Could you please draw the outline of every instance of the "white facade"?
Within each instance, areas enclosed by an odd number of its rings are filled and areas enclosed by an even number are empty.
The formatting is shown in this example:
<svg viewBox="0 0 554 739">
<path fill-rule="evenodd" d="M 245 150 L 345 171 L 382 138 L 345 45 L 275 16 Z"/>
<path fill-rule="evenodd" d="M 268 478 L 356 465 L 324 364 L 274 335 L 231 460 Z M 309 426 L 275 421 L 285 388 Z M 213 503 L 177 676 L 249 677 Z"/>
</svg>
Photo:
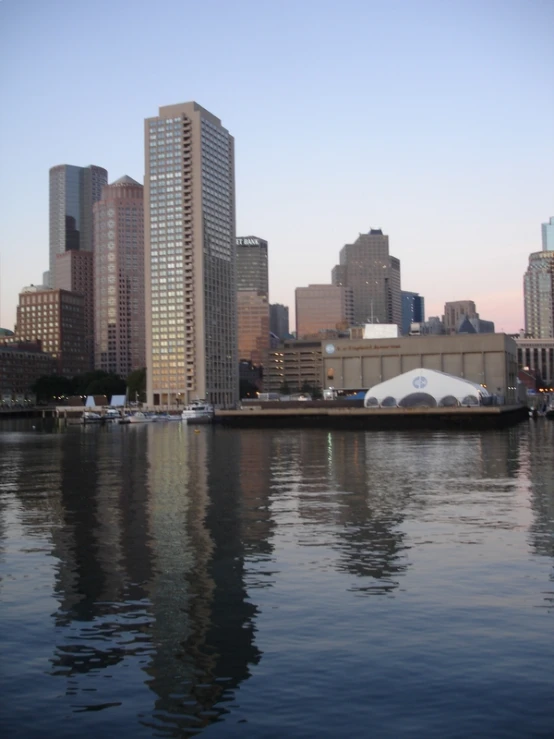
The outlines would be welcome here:
<svg viewBox="0 0 554 739">
<path fill-rule="evenodd" d="M 188 403 L 196 399 L 206 399 L 209 403 L 226 405 L 236 402 L 238 395 L 235 247 L 234 139 L 217 118 L 194 102 L 160 108 L 159 117 L 145 120 L 145 249 L 147 368 L 147 394 L 149 403 L 158 404 Z"/>
<path fill-rule="evenodd" d="M 365 339 L 397 338 L 399 335 L 399 328 L 397 324 L 364 324 L 363 339 Z"/>
</svg>

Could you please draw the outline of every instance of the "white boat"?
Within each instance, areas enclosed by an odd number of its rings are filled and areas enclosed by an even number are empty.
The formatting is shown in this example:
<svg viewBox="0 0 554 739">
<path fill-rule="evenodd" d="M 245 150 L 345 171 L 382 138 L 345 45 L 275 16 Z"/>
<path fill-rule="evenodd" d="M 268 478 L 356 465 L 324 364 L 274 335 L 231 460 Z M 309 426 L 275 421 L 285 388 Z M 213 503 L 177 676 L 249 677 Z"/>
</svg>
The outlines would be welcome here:
<svg viewBox="0 0 554 739">
<path fill-rule="evenodd" d="M 141 411 L 137 411 L 129 416 L 127 416 L 128 422 L 132 424 L 137 423 L 143 423 L 152 422 L 156 419 L 152 416 L 146 414 Z"/>
<path fill-rule="evenodd" d="M 184 408 L 181 414 L 181 418 L 189 424 L 209 423 L 213 422 L 215 413 L 214 406 L 207 403 L 203 400 L 193 401 L 193 402 Z"/>
<path fill-rule="evenodd" d="M 104 415 L 104 420 L 107 421 L 117 421 L 121 418 L 121 414 L 117 409 L 113 408 L 108 408 L 110 409 L 107 409 Z"/>
<path fill-rule="evenodd" d="M 82 417 L 82 423 L 86 424 L 95 423 L 102 423 L 104 419 L 101 414 L 91 411 L 84 411 Z"/>
</svg>

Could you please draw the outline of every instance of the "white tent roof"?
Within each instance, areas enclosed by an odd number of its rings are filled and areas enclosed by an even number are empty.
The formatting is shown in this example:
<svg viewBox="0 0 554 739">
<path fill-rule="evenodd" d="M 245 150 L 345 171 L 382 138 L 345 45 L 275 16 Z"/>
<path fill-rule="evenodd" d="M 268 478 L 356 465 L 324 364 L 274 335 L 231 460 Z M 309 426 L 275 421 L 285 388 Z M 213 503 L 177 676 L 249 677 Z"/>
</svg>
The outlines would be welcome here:
<svg viewBox="0 0 554 739">
<path fill-rule="evenodd" d="M 481 397 L 489 397 L 489 393 L 483 386 L 462 378 L 435 370 L 423 368 L 418 368 L 376 385 L 369 389 L 365 397 L 364 406 L 369 407 L 376 405 L 376 400 L 379 405 L 387 398 L 396 399 L 396 404 L 400 404 L 403 399 L 412 394 L 427 394 L 434 398 L 438 405 L 446 397 L 457 399 L 460 403 L 469 396 L 473 396 L 477 400 Z M 390 401 L 388 405 L 394 405 Z M 369 398 L 373 400 L 368 403 Z"/>
</svg>

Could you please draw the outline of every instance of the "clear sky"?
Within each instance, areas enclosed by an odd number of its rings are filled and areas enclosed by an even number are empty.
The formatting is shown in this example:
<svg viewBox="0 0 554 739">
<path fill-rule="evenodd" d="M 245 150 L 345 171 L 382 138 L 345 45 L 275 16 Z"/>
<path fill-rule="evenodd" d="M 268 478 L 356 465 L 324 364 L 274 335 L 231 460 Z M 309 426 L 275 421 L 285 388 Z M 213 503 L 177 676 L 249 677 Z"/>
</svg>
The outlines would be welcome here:
<svg viewBox="0 0 554 739">
<path fill-rule="evenodd" d="M 23 285 L 40 283 L 48 264 L 48 169 L 59 163 L 107 167 L 111 181 L 125 174 L 143 182 L 143 118 L 156 115 L 159 106 L 195 100 L 220 118 L 236 139 L 237 234 L 265 237 L 270 245 L 270 300 L 294 306 L 294 288 L 312 283 L 327 283 L 341 247 L 374 226 L 390 236 L 391 253 L 402 261 L 402 287 L 424 295 L 427 315 L 439 315 L 446 300 L 474 299 L 482 318 L 495 320 L 497 330 L 516 331 L 523 325 L 522 280 L 529 252 L 541 250 L 541 224 L 554 214 L 554 0 L 158 0 L 152 3 L 117 0 L 0 0 L 1 165 L 0 170 L 0 325 L 13 329 L 18 292 Z"/>
</svg>

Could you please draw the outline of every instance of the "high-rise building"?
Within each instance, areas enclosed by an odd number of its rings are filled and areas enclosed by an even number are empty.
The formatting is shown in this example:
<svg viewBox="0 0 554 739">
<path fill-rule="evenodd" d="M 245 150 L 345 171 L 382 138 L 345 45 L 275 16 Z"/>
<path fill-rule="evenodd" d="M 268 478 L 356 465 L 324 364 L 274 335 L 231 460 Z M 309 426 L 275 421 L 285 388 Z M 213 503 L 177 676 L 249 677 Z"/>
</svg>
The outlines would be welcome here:
<svg viewBox="0 0 554 739">
<path fill-rule="evenodd" d="M 542 234 L 542 247 L 543 251 L 554 251 L 554 217 L 551 217 L 548 223 L 541 224 Z"/>
<path fill-rule="evenodd" d="M 194 102 L 160 107 L 158 116 L 145 120 L 145 262 L 147 399 L 152 404 L 169 404 L 203 398 L 215 404 L 232 404 L 238 399 L 238 359 L 237 355 L 234 139 L 215 116 Z"/>
<path fill-rule="evenodd" d="M 530 337 L 536 339 L 554 338 L 554 251 L 545 250 L 530 254 L 528 267 L 524 277 L 525 332 Z"/>
<path fill-rule="evenodd" d="M 237 237 L 236 242 L 237 247 L 236 262 L 237 290 L 256 291 L 268 296 L 269 292 L 268 281 L 268 243 L 266 240 L 252 236 L 247 237 Z"/>
<path fill-rule="evenodd" d="M 145 367 L 144 234 L 144 209 L 143 186 L 129 176 L 123 176 L 112 184 L 104 186 L 101 199 L 93 205 L 95 246 L 94 261 L 95 309 L 95 367 L 125 377 L 134 370 Z"/>
<path fill-rule="evenodd" d="M 401 291 L 402 311 L 402 335 L 410 335 L 411 324 L 416 323 L 423 323 L 425 319 L 424 298 L 417 293 L 406 291 Z"/>
<path fill-rule="evenodd" d="M 49 266 L 49 286 L 56 287 L 56 255 L 71 250 L 93 251 L 93 236 L 92 213 L 93 205 L 101 196 L 102 187 L 107 183 L 108 175 L 106 169 L 93 165 L 82 167 L 67 165 L 58 165 L 50 169 L 49 197 L 50 201 Z"/>
<path fill-rule="evenodd" d="M 353 244 L 346 244 L 340 251 L 340 263 L 332 271 L 332 281 L 334 285 L 343 285 L 352 288 L 354 304 L 354 323 L 361 324 L 372 322 L 402 325 L 400 260 L 389 255 L 389 238 L 379 229 L 371 229 L 369 233 L 360 235 Z"/>
<path fill-rule="evenodd" d="M 57 373 L 63 376 L 70 377 L 83 373 L 89 369 L 88 359 L 86 355 L 85 336 L 84 297 L 80 294 L 58 289 L 31 286 L 23 289 L 19 296 L 19 304 L 17 308 L 17 322 L 15 334 L 17 340 L 27 342 L 40 341 L 43 350 L 53 357 L 57 364 Z"/>
<path fill-rule="evenodd" d="M 324 331 L 335 329 L 347 329 L 353 322 L 354 311 L 353 300 L 353 291 L 350 287 L 331 285 L 308 285 L 310 286 L 296 288 L 295 294 L 296 312 L 296 335 L 298 339 L 302 339 L 315 336 Z"/>
<path fill-rule="evenodd" d="M 283 340 L 290 337 L 289 328 L 289 307 L 281 304 L 270 304 L 270 332 L 279 339 Z"/>
<path fill-rule="evenodd" d="M 239 360 L 246 360 L 255 365 L 263 365 L 266 361 L 270 338 L 269 323 L 268 279 L 268 241 L 252 236 L 236 238 L 236 245 L 237 313 L 238 353 Z"/>
<path fill-rule="evenodd" d="M 94 368 L 94 303 L 93 270 L 93 253 L 89 251 L 78 251 L 72 250 L 56 255 L 56 280 L 58 288 L 71 292 L 77 293 L 83 296 L 84 306 L 84 334 L 85 348 L 89 369 Z"/>
</svg>

